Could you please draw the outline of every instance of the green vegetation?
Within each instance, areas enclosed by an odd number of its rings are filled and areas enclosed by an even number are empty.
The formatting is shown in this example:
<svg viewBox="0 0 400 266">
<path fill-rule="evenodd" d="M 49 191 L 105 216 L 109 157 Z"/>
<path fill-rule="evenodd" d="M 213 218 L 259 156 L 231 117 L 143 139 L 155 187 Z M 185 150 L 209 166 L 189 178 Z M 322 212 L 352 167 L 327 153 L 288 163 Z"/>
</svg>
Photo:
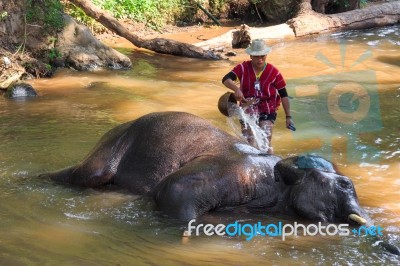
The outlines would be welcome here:
<svg viewBox="0 0 400 266">
<path fill-rule="evenodd" d="M 234 0 L 209 0 L 207 5 L 204 0 L 90 0 L 98 7 L 111 13 L 116 19 L 127 19 L 143 23 L 148 27 L 158 30 L 167 23 L 175 23 L 181 20 L 190 21 L 191 23 L 198 8 L 196 4 L 198 2 L 210 11 L 211 14 L 218 15 L 226 8 L 226 4 Z M 63 1 L 67 11 L 70 14 L 79 21 L 90 27 L 95 31 L 98 31 L 99 25 L 96 21 L 86 16 L 82 10 L 74 5 L 67 2 L 68 1 Z"/>
<path fill-rule="evenodd" d="M 363 8 L 366 6 L 367 6 L 368 2 L 368 0 L 360 0 L 360 7 Z"/>
<path fill-rule="evenodd" d="M 7 17 L 8 15 L 9 14 L 5 11 L 1 12 L 0 13 L 0 21 L 1 21 Z"/>
<path fill-rule="evenodd" d="M 58 58 L 61 58 L 62 56 L 62 55 L 57 49 L 53 48 L 49 50 L 48 54 L 48 58 L 52 61 Z"/>
<path fill-rule="evenodd" d="M 185 0 L 112 0 L 92 0 L 93 3 L 110 12 L 118 19 L 129 19 L 145 23 L 148 26 L 156 29 L 162 27 L 165 23 L 172 22 L 183 10 L 185 5 L 189 2 Z"/>
<path fill-rule="evenodd" d="M 53 30 L 60 30 L 64 27 L 63 10 L 63 6 L 60 2 L 60 0 L 43 0 L 39 1 L 35 0 L 27 0 L 27 9 L 26 18 L 28 23 L 35 23 L 42 22 L 46 30 L 50 31 Z"/>
<path fill-rule="evenodd" d="M 227 2 L 226 0 L 209 0 L 210 9 L 209 11 L 213 14 L 218 14 L 222 12 L 224 8 L 224 7 Z"/>
<path fill-rule="evenodd" d="M 76 20 L 90 28 L 92 32 L 101 33 L 105 31 L 105 27 L 103 26 L 98 22 L 94 19 L 86 15 L 84 11 L 78 7 L 71 3 L 67 1 L 63 1 L 64 6 L 66 13 L 67 13 L 76 19 Z"/>
<path fill-rule="evenodd" d="M 200 4 L 217 17 L 219 13 L 224 13 L 224 9 L 229 8 L 229 4 L 235 3 L 234 0 L 137 0 L 90 0 L 95 5 L 109 12 L 117 19 L 127 19 L 144 23 L 148 27 L 158 30 L 167 23 L 175 23 L 181 20 L 188 22 L 193 22 L 194 16 L 198 8 L 195 3 Z M 28 23 L 39 21 L 43 21 L 46 26 L 57 30 L 62 28 L 64 24 L 62 16 L 63 9 L 72 16 L 82 23 L 86 25 L 95 32 L 101 32 L 105 30 L 101 24 L 89 17 L 80 9 L 66 0 L 27 0 L 28 5 L 27 18 Z M 351 0 L 334 0 L 333 4 L 339 7 L 348 7 Z M 255 5 L 268 0 L 250 0 L 250 2 Z M 365 6 L 369 0 L 359 0 L 361 7 Z M 8 14 L 4 12 L 0 14 L 0 20 Z"/>
</svg>

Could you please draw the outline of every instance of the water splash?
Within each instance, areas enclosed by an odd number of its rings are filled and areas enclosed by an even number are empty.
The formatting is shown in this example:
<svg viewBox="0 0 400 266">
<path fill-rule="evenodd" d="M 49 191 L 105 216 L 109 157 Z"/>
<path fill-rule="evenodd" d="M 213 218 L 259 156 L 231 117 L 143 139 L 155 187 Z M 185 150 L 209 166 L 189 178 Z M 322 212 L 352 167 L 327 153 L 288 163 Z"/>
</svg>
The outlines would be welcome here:
<svg viewBox="0 0 400 266">
<path fill-rule="evenodd" d="M 250 107 L 243 108 L 235 104 L 232 104 L 229 109 L 228 123 L 233 130 L 235 134 L 246 140 L 247 140 L 243 135 L 240 128 L 234 122 L 234 120 L 242 120 L 245 126 L 244 129 L 248 129 L 249 128 L 254 138 L 253 146 L 263 152 L 267 152 L 271 149 L 267 133 L 257 124 L 259 117 L 257 114 L 253 114 L 246 113 L 245 109 Z"/>
</svg>

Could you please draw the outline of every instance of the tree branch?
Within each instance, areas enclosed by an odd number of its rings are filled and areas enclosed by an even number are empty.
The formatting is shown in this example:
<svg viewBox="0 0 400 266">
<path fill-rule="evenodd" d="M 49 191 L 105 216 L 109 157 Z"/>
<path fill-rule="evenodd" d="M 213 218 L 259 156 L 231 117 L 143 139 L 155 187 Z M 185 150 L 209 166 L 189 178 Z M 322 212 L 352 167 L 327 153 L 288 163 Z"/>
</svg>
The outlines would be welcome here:
<svg viewBox="0 0 400 266">
<path fill-rule="evenodd" d="M 112 16 L 105 11 L 92 4 L 89 0 L 69 0 L 69 1 L 82 9 L 86 14 L 102 24 L 103 25 L 120 36 L 125 38 L 139 48 L 145 48 L 160 53 L 194 58 L 213 59 L 222 59 L 211 51 L 207 51 L 199 47 L 181 42 L 162 38 L 157 38 L 149 40 L 145 40 L 132 33 L 127 29 Z"/>
</svg>

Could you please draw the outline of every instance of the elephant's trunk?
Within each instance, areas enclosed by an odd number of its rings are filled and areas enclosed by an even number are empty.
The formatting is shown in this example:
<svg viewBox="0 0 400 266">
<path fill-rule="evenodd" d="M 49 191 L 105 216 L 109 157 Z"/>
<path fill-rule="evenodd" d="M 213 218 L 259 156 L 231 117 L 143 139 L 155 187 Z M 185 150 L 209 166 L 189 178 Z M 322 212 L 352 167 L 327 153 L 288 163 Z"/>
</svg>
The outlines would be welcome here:
<svg viewBox="0 0 400 266">
<path fill-rule="evenodd" d="M 367 214 L 364 209 L 360 208 L 359 206 L 351 205 L 347 211 L 349 211 L 348 220 L 354 222 L 358 225 L 360 226 L 364 226 L 367 228 L 374 226 L 374 224 L 372 220 Z M 399 247 L 396 246 L 391 244 L 386 240 L 385 241 L 385 236 L 382 236 L 376 235 L 373 237 L 369 239 L 373 241 L 374 241 L 373 246 L 379 245 L 380 246 L 391 254 L 400 255 L 400 251 Z"/>
<path fill-rule="evenodd" d="M 376 242 L 372 245 L 378 245 L 385 249 L 387 251 L 391 253 L 391 254 L 400 255 L 400 248 L 396 246 L 389 243 L 381 237 L 379 236 L 375 236 L 372 240 Z M 349 220 L 351 220 L 362 226 L 366 226 L 367 228 L 373 226 L 371 219 L 370 220 L 368 216 L 364 215 L 365 218 L 357 214 L 353 213 L 348 216 Z"/>
<path fill-rule="evenodd" d="M 400 248 L 387 242 L 387 241 L 382 240 L 378 238 L 377 240 L 380 246 L 384 248 L 384 249 L 392 254 L 400 256 Z"/>
</svg>

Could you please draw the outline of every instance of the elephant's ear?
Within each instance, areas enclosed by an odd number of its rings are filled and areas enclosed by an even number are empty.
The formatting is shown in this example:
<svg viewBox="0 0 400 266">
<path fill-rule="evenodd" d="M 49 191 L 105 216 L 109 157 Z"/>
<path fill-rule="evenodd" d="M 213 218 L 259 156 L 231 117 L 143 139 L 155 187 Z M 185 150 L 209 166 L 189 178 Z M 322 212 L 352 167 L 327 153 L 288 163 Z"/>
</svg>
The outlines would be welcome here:
<svg viewBox="0 0 400 266">
<path fill-rule="evenodd" d="M 293 185 L 300 184 L 303 180 L 306 175 L 308 169 L 315 169 L 320 170 L 326 172 L 336 172 L 333 164 L 321 157 L 307 154 L 308 155 L 303 155 L 289 158 L 282 160 L 277 163 L 274 168 L 275 179 L 278 180 L 282 179 L 286 185 Z"/>
<path fill-rule="evenodd" d="M 298 168 L 296 164 L 295 166 L 295 161 L 298 157 L 293 157 L 285 159 L 284 159 L 280 161 L 276 164 L 274 168 L 275 180 L 278 181 L 283 180 L 283 182 L 287 185 L 293 185 L 300 184 L 302 181 L 305 175 L 305 173 L 304 169 Z"/>
</svg>

